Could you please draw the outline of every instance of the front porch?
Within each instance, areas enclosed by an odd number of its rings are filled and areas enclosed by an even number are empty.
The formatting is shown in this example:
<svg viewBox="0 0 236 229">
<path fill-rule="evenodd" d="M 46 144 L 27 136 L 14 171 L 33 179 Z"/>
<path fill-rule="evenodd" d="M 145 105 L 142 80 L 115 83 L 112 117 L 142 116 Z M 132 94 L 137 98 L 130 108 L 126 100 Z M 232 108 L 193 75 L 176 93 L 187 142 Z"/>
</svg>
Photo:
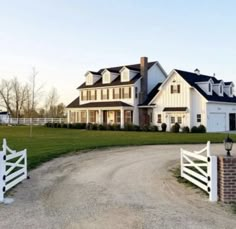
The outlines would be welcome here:
<svg viewBox="0 0 236 229">
<path fill-rule="evenodd" d="M 166 109 L 165 107 L 163 111 L 164 115 L 164 121 L 167 125 L 167 130 L 170 131 L 171 127 L 176 123 L 178 123 L 182 129 L 185 126 L 189 126 L 190 122 L 188 112 L 188 108 L 186 107 L 167 107 Z"/>
<path fill-rule="evenodd" d="M 134 116 L 133 109 L 131 108 L 123 108 L 117 109 L 113 108 L 107 109 L 109 108 L 101 109 L 90 108 L 88 109 L 83 109 L 69 110 L 68 113 L 68 123 L 89 123 L 107 125 L 120 125 L 121 128 L 128 124 L 133 124 L 133 119 L 134 121 L 133 114 Z"/>
</svg>

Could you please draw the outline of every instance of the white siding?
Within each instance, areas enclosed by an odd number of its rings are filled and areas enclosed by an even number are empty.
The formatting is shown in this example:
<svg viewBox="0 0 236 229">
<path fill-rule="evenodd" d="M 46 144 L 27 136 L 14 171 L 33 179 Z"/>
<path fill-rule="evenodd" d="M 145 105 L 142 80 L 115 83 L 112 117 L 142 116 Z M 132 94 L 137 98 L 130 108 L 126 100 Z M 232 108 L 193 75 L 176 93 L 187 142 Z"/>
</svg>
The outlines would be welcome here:
<svg viewBox="0 0 236 229">
<path fill-rule="evenodd" d="M 153 124 L 157 124 L 157 116 L 158 114 L 162 114 L 162 123 L 166 123 L 168 128 L 169 130 L 171 126 L 170 119 L 171 116 L 182 117 L 182 126 L 190 126 L 189 116 L 190 98 L 190 87 L 183 78 L 178 75 L 178 74 L 174 72 L 175 73 L 171 76 L 170 76 L 161 89 L 161 90 L 153 103 L 156 104 L 153 114 Z M 163 112 L 164 108 L 166 108 L 167 107 L 186 107 L 188 108 L 187 112 Z M 180 93 L 177 93 L 171 94 L 171 85 L 175 85 L 174 84 L 180 85 Z M 160 126 L 160 124 L 157 125 Z"/>
<path fill-rule="evenodd" d="M 155 63 L 148 71 L 148 93 L 159 83 L 164 81 L 166 78 L 167 77 Z"/>
<path fill-rule="evenodd" d="M 236 104 L 224 103 L 215 103 L 209 102 L 211 103 L 207 103 L 207 122 L 206 127 L 207 125 L 207 130 L 210 131 L 212 130 L 212 121 L 211 123 L 210 118 L 213 118 L 212 114 L 225 114 L 225 131 L 228 131 L 229 129 L 229 114 L 232 113 L 236 113 Z"/>
<path fill-rule="evenodd" d="M 198 126 L 201 124 L 205 126 L 206 126 L 206 102 L 205 98 L 201 95 L 194 89 L 192 88 L 190 91 L 190 96 L 191 100 L 190 107 L 190 122 L 189 127 L 191 128 L 194 126 Z M 197 122 L 197 114 L 201 114 L 201 122 Z"/>
</svg>

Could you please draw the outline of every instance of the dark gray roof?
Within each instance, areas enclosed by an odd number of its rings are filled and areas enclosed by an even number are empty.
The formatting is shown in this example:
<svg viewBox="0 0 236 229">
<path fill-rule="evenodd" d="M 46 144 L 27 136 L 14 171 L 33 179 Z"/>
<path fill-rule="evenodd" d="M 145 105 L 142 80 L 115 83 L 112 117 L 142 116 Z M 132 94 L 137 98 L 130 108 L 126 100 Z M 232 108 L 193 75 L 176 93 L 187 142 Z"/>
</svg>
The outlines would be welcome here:
<svg viewBox="0 0 236 229">
<path fill-rule="evenodd" d="M 187 107 L 166 107 L 162 110 L 165 112 L 172 111 L 177 111 L 175 112 L 182 111 L 187 111 Z"/>
<path fill-rule="evenodd" d="M 8 115 L 8 112 L 6 111 L 2 111 L 4 112 L 0 112 L 0 115 Z"/>
<path fill-rule="evenodd" d="M 137 80 L 141 78 L 141 75 L 138 73 L 134 78 L 127 82 L 121 82 L 120 78 L 120 74 L 115 80 L 114 79 L 111 83 L 105 84 L 102 83 L 102 78 L 100 79 L 92 85 L 86 85 L 86 83 L 84 83 L 77 88 L 77 89 L 88 88 L 105 87 L 111 86 L 126 85 L 134 84 Z"/>
<path fill-rule="evenodd" d="M 68 108 L 77 108 L 80 104 L 80 97 L 78 97 L 70 103 L 67 107 Z"/>
<path fill-rule="evenodd" d="M 131 70 L 140 71 L 140 64 L 134 64 L 130 65 L 124 65 L 116 67 L 103 68 L 98 71 L 99 74 L 100 72 L 100 74 L 106 69 L 112 72 L 118 72 L 124 67 L 126 67 Z M 156 61 L 152 62 L 148 62 L 148 69 L 152 67 L 156 62 Z"/>
<path fill-rule="evenodd" d="M 86 108 L 101 107 L 132 107 L 132 106 L 123 102 L 119 101 L 114 101 L 110 102 L 92 102 L 84 104 L 78 105 L 77 104 L 76 108 Z"/>
<path fill-rule="evenodd" d="M 221 102 L 225 102 L 236 103 L 236 98 L 235 96 L 231 97 L 224 93 L 223 97 L 218 95 L 213 91 L 212 95 L 209 95 L 204 92 L 196 83 L 197 82 L 209 81 L 211 78 L 215 83 L 214 78 L 216 77 L 213 77 L 205 75 L 198 75 L 195 73 L 175 69 L 176 72 L 186 81 L 193 87 L 209 101 Z M 216 80 L 218 81 L 217 78 Z"/>
<path fill-rule="evenodd" d="M 158 83 L 151 91 L 147 96 L 147 97 L 143 104 L 139 104 L 139 106 L 151 105 L 149 104 L 150 102 L 155 96 L 159 91 L 159 87 L 163 84 L 162 83 Z"/>
<path fill-rule="evenodd" d="M 109 86 L 120 85 L 127 85 L 135 83 L 141 76 L 138 72 L 137 75 L 131 80 L 127 82 L 121 82 L 120 79 L 120 75 L 118 75 L 116 79 L 109 84 L 102 84 L 102 78 L 100 79 L 92 85 L 86 85 L 86 83 L 84 83 L 77 88 L 77 89 L 86 88 L 100 87 L 105 86 L 105 87 Z M 133 70 L 139 72 L 140 72 L 140 64 L 134 64 L 130 65 L 126 65 L 115 67 L 103 68 L 96 72 L 92 71 L 88 71 L 94 74 L 101 75 L 102 72 L 106 69 L 109 71 L 116 73 L 120 73 L 119 72 L 123 67 L 127 67 L 128 69 Z M 155 61 L 153 62 L 148 62 L 148 69 L 149 69 L 156 63 L 158 63 Z"/>
</svg>

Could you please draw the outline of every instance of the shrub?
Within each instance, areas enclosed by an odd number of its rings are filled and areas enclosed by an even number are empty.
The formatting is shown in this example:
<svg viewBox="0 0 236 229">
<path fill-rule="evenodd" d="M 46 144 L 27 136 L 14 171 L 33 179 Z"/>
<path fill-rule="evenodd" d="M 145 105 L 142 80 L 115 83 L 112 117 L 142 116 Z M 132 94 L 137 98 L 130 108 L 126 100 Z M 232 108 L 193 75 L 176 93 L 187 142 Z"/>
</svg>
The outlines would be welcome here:
<svg viewBox="0 0 236 229">
<path fill-rule="evenodd" d="M 167 126 L 167 124 L 166 123 L 162 123 L 161 126 L 162 132 L 166 132 Z"/>
<path fill-rule="evenodd" d="M 143 127 L 142 125 L 142 130 L 148 132 L 146 131 L 150 131 L 150 126 L 148 125 L 144 125 Z"/>
<path fill-rule="evenodd" d="M 182 132 L 185 133 L 189 133 L 190 131 L 189 127 L 187 126 L 186 126 L 182 128 Z"/>
<path fill-rule="evenodd" d="M 158 131 L 158 126 L 152 125 L 154 126 L 150 126 L 150 131 L 154 132 Z"/>
<path fill-rule="evenodd" d="M 93 124 L 92 123 L 88 123 L 86 126 L 87 131 L 88 130 L 92 130 L 92 126 Z"/>
<path fill-rule="evenodd" d="M 191 132 L 194 133 L 198 133 L 198 128 L 195 126 L 194 125 L 191 129 Z"/>
<path fill-rule="evenodd" d="M 114 130 L 114 125 L 109 124 L 107 125 L 106 126 L 106 130 Z"/>
<path fill-rule="evenodd" d="M 95 122 L 93 125 L 92 123 L 91 129 L 94 130 L 98 130 L 98 126 Z"/>
<path fill-rule="evenodd" d="M 136 125 L 133 125 L 133 130 L 136 131 L 140 131 L 140 126 Z"/>
<path fill-rule="evenodd" d="M 206 129 L 204 125 L 200 125 L 196 128 L 198 129 L 198 133 L 206 133 Z"/>
<path fill-rule="evenodd" d="M 61 128 L 67 128 L 68 126 L 68 124 L 64 123 L 62 123 Z"/>
<path fill-rule="evenodd" d="M 106 127 L 104 125 L 100 124 L 98 126 L 98 130 L 106 130 Z"/>
<path fill-rule="evenodd" d="M 180 129 L 180 125 L 177 123 L 175 123 L 171 128 L 171 132 L 176 133 L 178 133 Z"/>
<path fill-rule="evenodd" d="M 113 127 L 115 131 L 116 129 L 116 131 L 121 129 L 119 124 L 114 124 Z"/>
<path fill-rule="evenodd" d="M 134 131 L 135 129 L 133 124 L 127 124 L 124 126 L 124 130 L 129 131 Z"/>
</svg>

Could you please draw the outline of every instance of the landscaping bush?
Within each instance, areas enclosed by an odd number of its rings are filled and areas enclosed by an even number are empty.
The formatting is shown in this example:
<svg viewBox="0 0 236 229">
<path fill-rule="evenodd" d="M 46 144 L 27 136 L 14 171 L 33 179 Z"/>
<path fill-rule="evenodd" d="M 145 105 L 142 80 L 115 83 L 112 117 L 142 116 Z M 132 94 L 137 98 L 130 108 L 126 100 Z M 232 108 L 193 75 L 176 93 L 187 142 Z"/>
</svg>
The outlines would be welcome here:
<svg viewBox="0 0 236 229">
<path fill-rule="evenodd" d="M 154 126 L 150 126 L 150 131 L 154 132 L 158 131 L 158 126 L 152 125 Z"/>
<path fill-rule="evenodd" d="M 98 130 L 106 130 L 106 127 L 104 125 L 100 124 L 98 126 Z"/>
<path fill-rule="evenodd" d="M 200 125 L 196 128 L 198 129 L 198 133 L 206 133 L 206 129 L 204 125 Z"/>
<path fill-rule="evenodd" d="M 133 124 L 127 124 L 124 126 L 124 130 L 127 131 L 134 131 L 135 129 Z"/>
<path fill-rule="evenodd" d="M 114 130 L 118 131 L 119 130 L 121 129 L 119 124 L 114 124 L 113 126 Z"/>
<path fill-rule="evenodd" d="M 94 130 L 98 130 L 98 126 L 95 122 L 93 125 L 92 123 L 91 129 Z"/>
<path fill-rule="evenodd" d="M 140 131 L 140 126 L 136 125 L 134 125 L 133 128 L 134 131 Z"/>
<path fill-rule="evenodd" d="M 150 126 L 148 125 L 144 125 L 142 128 L 142 130 L 148 132 L 146 131 L 150 131 Z"/>
<path fill-rule="evenodd" d="M 162 132 L 166 132 L 167 126 L 167 124 L 166 123 L 162 123 L 161 126 Z"/>
<path fill-rule="evenodd" d="M 106 130 L 114 131 L 112 130 L 114 130 L 114 125 L 109 124 L 107 125 L 106 126 Z"/>
<path fill-rule="evenodd" d="M 182 128 L 182 132 L 185 133 L 189 133 L 190 131 L 189 127 L 187 126 L 186 126 Z"/>
<path fill-rule="evenodd" d="M 198 133 L 198 128 L 195 126 L 194 125 L 191 129 L 191 133 Z"/>
<path fill-rule="evenodd" d="M 180 129 L 180 125 L 177 123 L 175 123 L 171 128 L 171 132 L 176 133 L 178 133 Z"/>
</svg>

